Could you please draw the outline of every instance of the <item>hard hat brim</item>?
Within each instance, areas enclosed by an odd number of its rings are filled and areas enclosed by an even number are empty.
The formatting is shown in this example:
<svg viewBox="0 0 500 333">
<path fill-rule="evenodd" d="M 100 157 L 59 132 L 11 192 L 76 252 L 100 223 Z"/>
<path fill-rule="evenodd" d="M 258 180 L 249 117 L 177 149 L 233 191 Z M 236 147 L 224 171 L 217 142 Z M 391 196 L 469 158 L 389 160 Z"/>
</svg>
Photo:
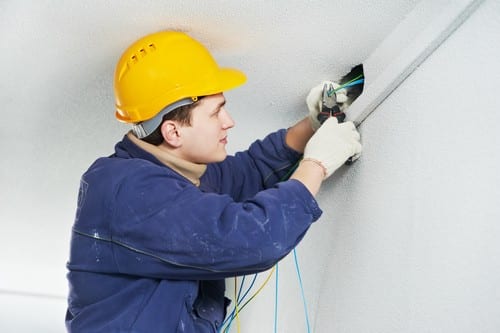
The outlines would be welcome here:
<svg viewBox="0 0 500 333">
<path fill-rule="evenodd" d="M 179 100 L 187 98 L 196 98 L 202 96 L 207 96 L 225 92 L 241 85 L 245 83 L 247 79 L 245 74 L 241 71 L 233 68 L 219 68 L 218 70 L 205 77 L 201 78 L 197 82 L 190 86 L 183 86 L 178 89 L 171 90 L 166 94 L 157 97 L 154 101 L 150 101 L 146 107 L 144 108 L 160 110 Z M 141 106 L 139 106 L 133 110 L 129 108 L 122 108 L 118 105 L 115 105 L 117 110 L 114 115 L 119 121 L 129 123 L 131 118 L 127 117 L 123 117 L 123 113 L 127 114 L 136 113 L 144 113 Z M 156 113 L 150 113 L 150 117 L 149 117 L 140 121 L 145 121 L 154 117 Z M 170 101 L 166 106 L 165 101 Z"/>
</svg>

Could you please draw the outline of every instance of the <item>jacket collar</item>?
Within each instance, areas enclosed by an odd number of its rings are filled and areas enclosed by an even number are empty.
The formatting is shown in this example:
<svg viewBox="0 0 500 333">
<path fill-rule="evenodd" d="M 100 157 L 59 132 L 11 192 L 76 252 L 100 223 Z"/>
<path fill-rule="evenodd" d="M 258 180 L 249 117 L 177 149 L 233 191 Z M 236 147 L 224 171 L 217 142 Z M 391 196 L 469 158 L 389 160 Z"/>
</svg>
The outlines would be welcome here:
<svg viewBox="0 0 500 333">
<path fill-rule="evenodd" d="M 200 178 L 206 170 L 206 165 L 189 162 L 165 151 L 156 146 L 139 139 L 130 131 L 124 138 L 123 143 L 125 144 L 127 152 L 131 155 L 131 157 L 146 159 L 155 163 L 164 165 L 172 169 L 186 178 L 194 184 L 194 185 L 199 186 L 200 182 Z M 117 155 L 120 155 L 117 149 Z"/>
</svg>

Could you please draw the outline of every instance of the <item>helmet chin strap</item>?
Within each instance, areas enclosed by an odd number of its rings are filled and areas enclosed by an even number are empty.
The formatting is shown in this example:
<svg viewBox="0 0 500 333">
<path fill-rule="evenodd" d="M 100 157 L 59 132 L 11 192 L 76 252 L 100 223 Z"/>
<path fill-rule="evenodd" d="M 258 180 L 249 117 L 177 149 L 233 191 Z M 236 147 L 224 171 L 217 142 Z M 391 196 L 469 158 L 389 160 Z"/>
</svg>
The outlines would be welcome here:
<svg viewBox="0 0 500 333">
<path fill-rule="evenodd" d="M 152 118 L 145 121 L 139 123 L 133 124 L 132 130 L 136 137 L 140 139 L 144 138 L 153 133 L 156 129 L 162 122 L 164 116 L 168 113 L 182 106 L 189 105 L 195 103 L 198 99 L 198 97 L 193 97 L 189 98 L 186 98 L 175 102 L 165 107 Z"/>
</svg>

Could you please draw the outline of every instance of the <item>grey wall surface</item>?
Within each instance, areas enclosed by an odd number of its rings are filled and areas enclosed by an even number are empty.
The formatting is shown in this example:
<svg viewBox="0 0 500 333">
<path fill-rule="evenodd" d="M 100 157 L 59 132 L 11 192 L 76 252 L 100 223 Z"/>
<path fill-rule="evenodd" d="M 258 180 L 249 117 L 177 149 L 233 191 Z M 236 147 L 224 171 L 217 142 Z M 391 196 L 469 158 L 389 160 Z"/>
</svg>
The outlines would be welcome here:
<svg viewBox="0 0 500 333">
<path fill-rule="evenodd" d="M 309 89 L 322 80 L 341 77 L 354 65 L 367 61 L 374 76 L 393 60 L 376 49 L 415 12 L 433 6 L 451 7 L 464 1 L 210 1 L 111 1 L 61 2 L 47 1 L 4 1 L 0 3 L 0 36 L 2 41 L 0 91 L 3 119 L 0 123 L 0 220 L 2 231 L 0 281 L 0 332 L 63 332 L 66 291 L 65 267 L 80 175 L 96 157 L 109 154 L 128 127 L 117 123 L 113 117 L 112 76 L 114 65 L 124 47 L 143 34 L 168 28 L 185 30 L 206 44 L 221 64 L 238 67 L 248 74 L 248 84 L 226 94 L 228 107 L 237 124 L 229 137 L 229 151 L 237 151 L 271 130 L 291 125 L 306 114 L 304 99 Z M 363 158 L 350 167 L 343 168 L 324 184 L 318 199 L 325 213 L 297 249 L 311 327 L 316 332 L 495 332 L 500 330 L 499 251 L 498 165 L 499 119 L 496 87 L 500 82 L 497 60 L 500 55 L 497 42 L 499 3 L 491 0 L 482 4 L 476 12 L 368 117 L 360 128 L 364 144 Z M 279 264 L 278 332 L 306 332 L 305 315 L 292 255 Z M 272 331 L 274 323 L 274 277 L 240 315 L 242 332 Z M 256 285 L 260 285 L 268 274 L 263 272 Z M 426 24 L 414 24 L 414 34 Z M 227 281 L 230 297 L 233 281 Z M 405 45 L 404 38 L 393 46 Z"/>
</svg>

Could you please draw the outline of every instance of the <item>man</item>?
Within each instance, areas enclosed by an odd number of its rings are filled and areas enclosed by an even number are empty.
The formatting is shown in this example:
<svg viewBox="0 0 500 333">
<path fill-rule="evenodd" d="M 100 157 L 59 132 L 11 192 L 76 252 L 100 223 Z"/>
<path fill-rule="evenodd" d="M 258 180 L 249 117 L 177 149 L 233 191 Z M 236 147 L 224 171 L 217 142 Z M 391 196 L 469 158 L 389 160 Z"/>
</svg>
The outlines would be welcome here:
<svg viewBox="0 0 500 333">
<path fill-rule="evenodd" d="M 143 37 L 126 50 L 117 65 L 115 76 L 116 117 L 121 121 L 133 124 L 133 130 L 118 143 L 112 156 L 97 159 L 82 177 L 72 238 L 68 278 L 70 285 L 66 326 L 70 332 L 216 332 L 224 318 L 228 302 L 224 296 L 224 278 L 264 271 L 273 266 L 296 246 L 313 222 L 320 217 L 321 211 L 314 198 L 322 182 L 350 157 L 361 152 L 358 133 L 352 123 L 338 124 L 335 118 L 328 119 L 316 132 L 311 125 L 321 108 L 311 107 L 310 115 L 287 130 L 282 129 L 251 145 L 248 150 L 228 157 L 226 151 L 227 136 L 234 123 L 226 109 L 223 92 L 244 83 L 246 77 L 240 71 L 219 67 L 205 47 L 184 33 L 165 31 Z"/>
</svg>

